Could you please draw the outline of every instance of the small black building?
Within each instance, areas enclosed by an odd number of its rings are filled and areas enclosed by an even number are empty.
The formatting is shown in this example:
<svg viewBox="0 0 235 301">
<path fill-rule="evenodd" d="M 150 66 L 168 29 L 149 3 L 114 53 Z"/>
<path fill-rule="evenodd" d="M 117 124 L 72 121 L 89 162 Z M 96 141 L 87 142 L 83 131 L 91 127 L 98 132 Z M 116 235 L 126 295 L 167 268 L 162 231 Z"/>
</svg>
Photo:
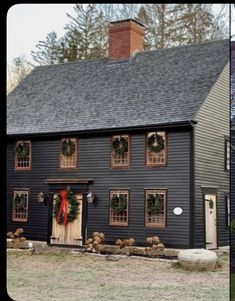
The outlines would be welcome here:
<svg viewBox="0 0 235 301">
<path fill-rule="evenodd" d="M 46 240 L 52 244 L 82 245 L 93 231 L 104 232 L 107 243 L 114 243 L 115 239 L 134 237 L 140 246 L 148 236 L 157 235 L 167 247 L 190 248 L 215 248 L 229 244 L 228 210 L 229 180 L 229 40 L 223 40 L 146 52 L 142 52 L 144 32 L 143 26 L 132 19 L 111 23 L 109 27 L 109 57 L 55 65 L 37 67 L 8 95 L 7 112 L 7 226 L 9 231 L 22 226 L 28 239 Z M 79 209 L 73 197 L 61 194 L 69 187 L 76 196 Z M 40 202 L 39 193 L 45 197 L 46 202 Z M 69 222 L 66 224 L 66 209 Z"/>
</svg>

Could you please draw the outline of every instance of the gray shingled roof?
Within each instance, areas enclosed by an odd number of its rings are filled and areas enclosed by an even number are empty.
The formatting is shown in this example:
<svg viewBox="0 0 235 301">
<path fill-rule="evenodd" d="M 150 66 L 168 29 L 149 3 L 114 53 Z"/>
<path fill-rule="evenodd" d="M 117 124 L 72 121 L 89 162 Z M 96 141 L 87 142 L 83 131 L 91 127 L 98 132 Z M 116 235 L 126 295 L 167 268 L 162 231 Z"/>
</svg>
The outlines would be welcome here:
<svg viewBox="0 0 235 301">
<path fill-rule="evenodd" d="M 197 112 L 222 70 L 228 62 L 229 56 L 229 40 L 222 40 L 203 44 L 162 49 L 154 51 L 138 53 L 128 61 L 110 63 L 107 58 L 94 60 L 87 60 L 62 64 L 36 67 L 16 88 L 8 97 L 7 108 L 7 134 L 48 133 L 66 131 L 77 131 L 151 125 L 194 120 Z"/>
</svg>

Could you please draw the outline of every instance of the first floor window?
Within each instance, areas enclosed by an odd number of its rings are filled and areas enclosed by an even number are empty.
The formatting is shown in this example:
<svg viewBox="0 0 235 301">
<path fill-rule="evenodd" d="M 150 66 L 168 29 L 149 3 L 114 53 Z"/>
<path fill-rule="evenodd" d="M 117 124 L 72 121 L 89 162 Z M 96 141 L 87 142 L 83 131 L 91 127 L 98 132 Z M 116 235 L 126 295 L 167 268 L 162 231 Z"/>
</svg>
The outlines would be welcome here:
<svg viewBox="0 0 235 301">
<path fill-rule="evenodd" d="M 111 166 L 112 168 L 119 167 L 128 167 L 130 162 L 130 140 L 128 135 L 123 135 L 119 136 L 112 136 L 111 147 Z"/>
<path fill-rule="evenodd" d="M 162 131 L 158 131 L 160 132 L 151 132 L 147 133 L 146 138 L 146 165 L 149 166 L 162 166 L 166 165 L 167 149 L 166 132 Z"/>
<path fill-rule="evenodd" d="M 24 170 L 31 169 L 31 142 L 29 141 L 17 141 L 15 147 L 15 169 L 18 170 Z"/>
<path fill-rule="evenodd" d="M 150 189 L 149 189 L 145 191 L 145 226 L 156 227 L 162 228 L 165 227 L 166 219 L 166 190 Z"/>
<path fill-rule="evenodd" d="M 60 153 L 60 168 L 66 168 L 64 169 L 71 168 L 76 168 L 77 166 L 77 139 L 75 138 L 65 138 L 61 140 Z"/>
<path fill-rule="evenodd" d="M 128 224 L 128 210 L 129 192 L 126 190 L 114 190 L 110 192 L 110 225 L 127 226 Z"/>
<path fill-rule="evenodd" d="M 226 224 L 228 228 L 230 225 L 230 198 L 227 194 L 225 198 L 226 204 L 225 203 L 226 209 Z"/>
<path fill-rule="evenodd" d="M 13 194 L 13 206 L 12 217 L 12 221 L 27 221 L 28 205 L 28 200 L 29 192 L 28 190 L 24 190 L 18 191 L 20 190 L 15 190 Z"/>
</svg>

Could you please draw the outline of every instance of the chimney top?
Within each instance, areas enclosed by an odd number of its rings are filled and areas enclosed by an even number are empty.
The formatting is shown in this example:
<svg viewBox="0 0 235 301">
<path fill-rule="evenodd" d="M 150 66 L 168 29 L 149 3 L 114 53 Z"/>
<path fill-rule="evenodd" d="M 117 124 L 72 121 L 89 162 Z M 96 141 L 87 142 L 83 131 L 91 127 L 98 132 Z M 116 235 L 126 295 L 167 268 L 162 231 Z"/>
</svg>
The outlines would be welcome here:
<svg viewBox="0 0 235 301">
<path fill-rule="evenodd" d="M 131 19 L 126 19 L 114 21 L 110 22 L 110 24 L 122 23 L 127 22 L 133 21 L 134 22 L 143 27 L 145 26 L 140 22 L 134 19 L 130 18 Z"/>
<path fill-rule="evenodd" d="M 111 22 L 110 21 L 109 30 L 109 59 L 112 60 L 128 59 L 135 53 L 144 50 L 144 25 L 139 22 L 133 19 L 127 19 Z"/>
</svg>

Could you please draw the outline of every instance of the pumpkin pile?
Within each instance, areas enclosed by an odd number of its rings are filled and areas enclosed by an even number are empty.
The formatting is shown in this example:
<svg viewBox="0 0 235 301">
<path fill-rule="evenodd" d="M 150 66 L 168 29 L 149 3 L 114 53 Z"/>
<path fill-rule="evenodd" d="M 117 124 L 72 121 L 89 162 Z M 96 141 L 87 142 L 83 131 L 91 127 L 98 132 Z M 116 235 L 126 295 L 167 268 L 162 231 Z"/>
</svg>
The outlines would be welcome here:
<svg viewBox="0 0 235 301">
<path fill-rule="evenodd" d="M 22 235 L 24 231 L 22 228 L 18 228 L 13 234 L 13 232 L 9 232 L 8 231 L 7 236 L 9 239 L 10 237 L 13 244 L 14 249 L 15 248 L 19 248 L 21 243 L 25 241 L 26 239 L 26 238 L 22 236 Z"/>
<path fill-rule="evenodd" d="M 152 237 L 148 237 L 146 238 L 146 242 L 150 245 L 151 245 L 150 247 L 146 247 L 144 250 L 144 255 L 151 255 L 156 256 L 163 255 L 164 250 L 165 248 L 164 244 L 163 244 L 160 242 L 160 238 L 158 236 L 154 236 Z"/>
<path fill-rule="evenodd" d="M 85 243 L 86 252 L 87 251 L 92 251 L 94 254 L 95 252 L 99 254 L 101 253 L 102 245 L 105 239 L 105 235 L 101 232 L 93 232 L 92 234 L 92 238 L 87 239 Z"/>
</svg>

